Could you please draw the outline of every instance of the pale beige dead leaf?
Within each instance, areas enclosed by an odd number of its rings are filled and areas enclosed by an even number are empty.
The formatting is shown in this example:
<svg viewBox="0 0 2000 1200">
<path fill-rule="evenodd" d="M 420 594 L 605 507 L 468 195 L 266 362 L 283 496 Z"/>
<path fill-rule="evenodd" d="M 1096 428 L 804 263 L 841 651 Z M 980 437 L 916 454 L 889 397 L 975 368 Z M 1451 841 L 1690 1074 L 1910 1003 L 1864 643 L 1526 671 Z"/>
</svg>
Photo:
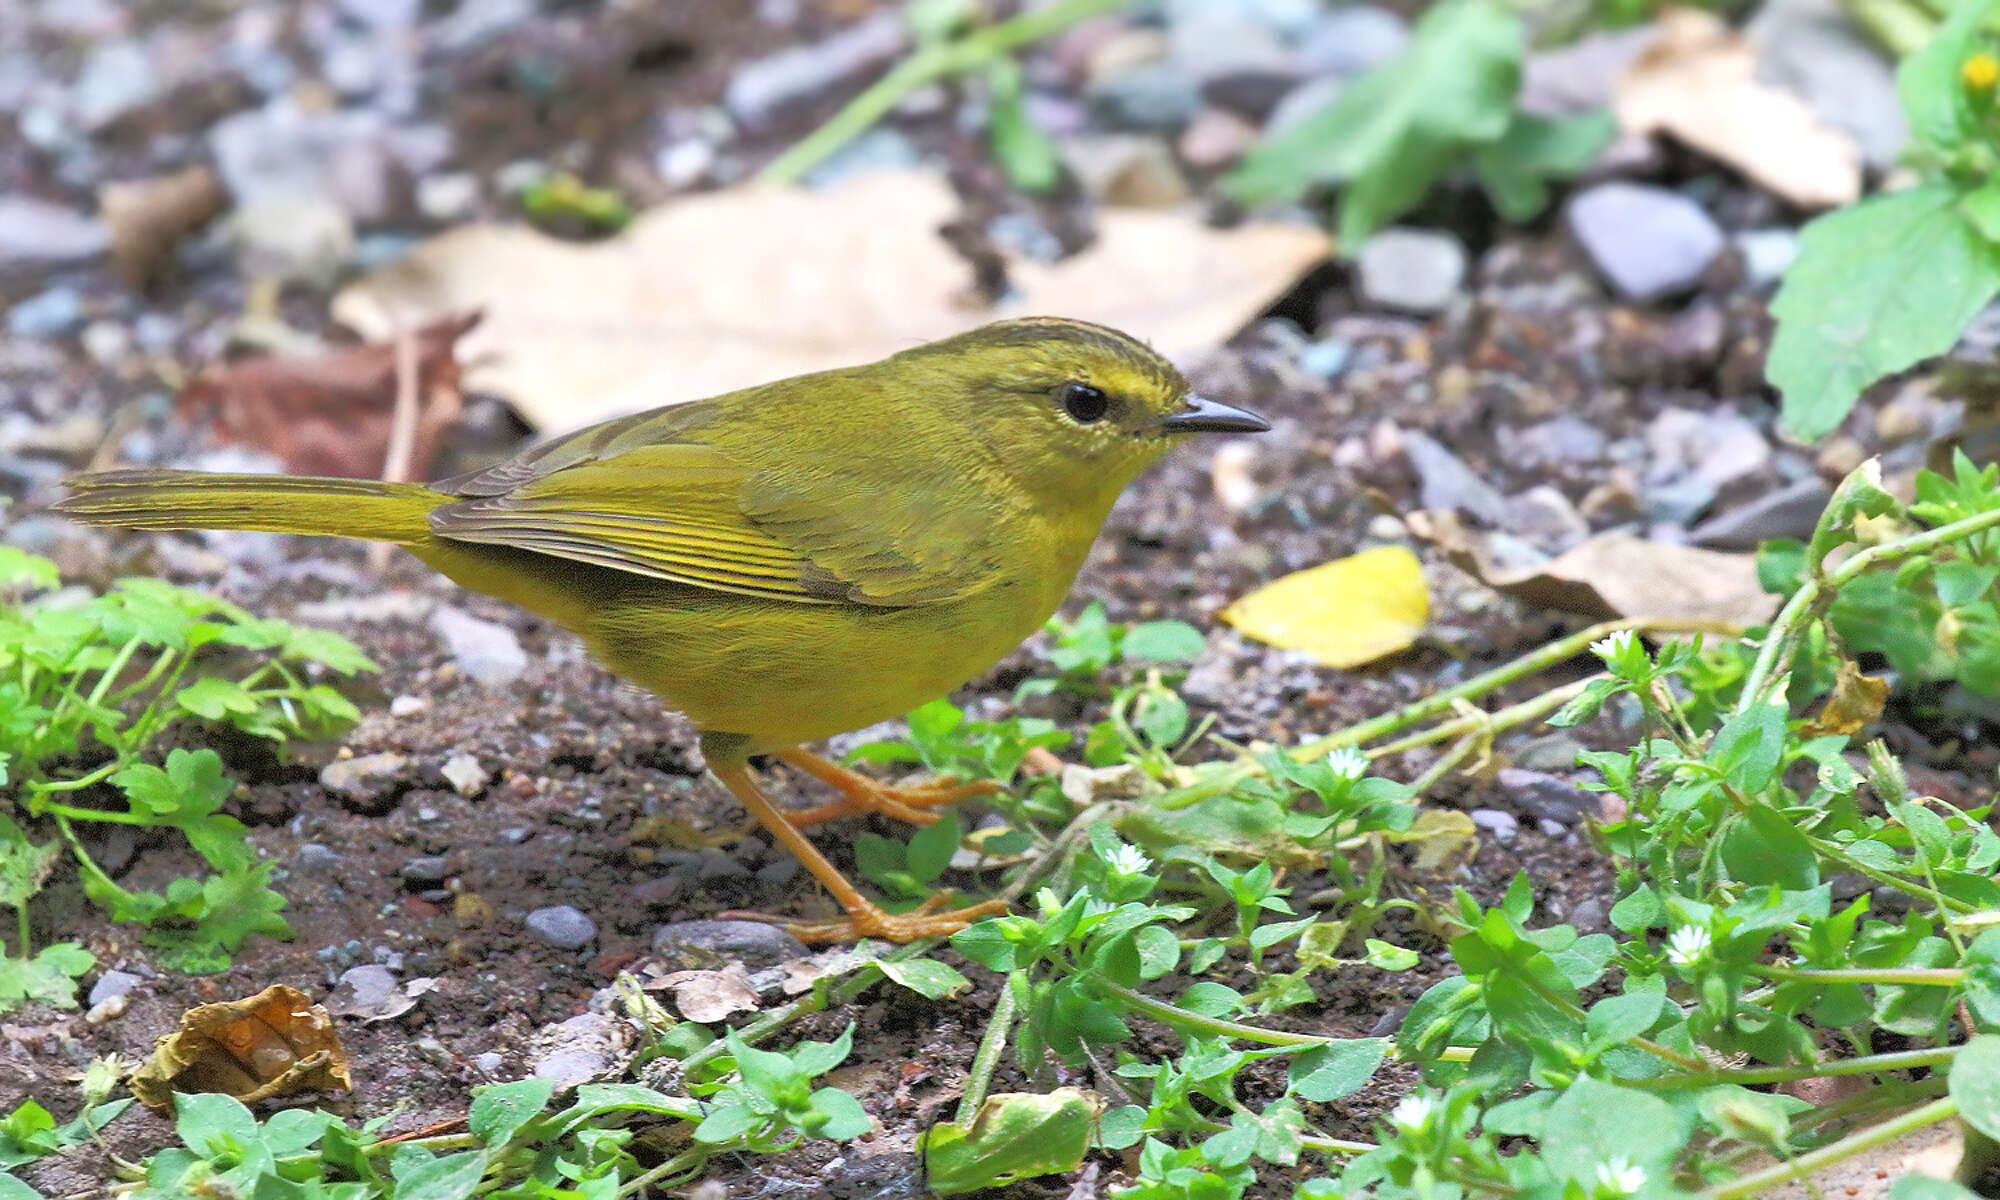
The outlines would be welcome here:
<svg viewBox="0 0 2000 1200">
<path fill-rule="evenodd" d="M 750 984 L 746 970 L 741 962 L 731 962 L 720 971 L 688 970 L 671 973 L 660 980 L 658 985 L 672 992 L 676 1005 L 686 1019 L 699 1023 L 720 1021 L 736 1013 L 756 1011 L 758 1007 L 757 994 Z"/>
<path fill-rule="evenodd" d="M 1803 207 L 1822 208 L 1848 204 L 1859 198 L 1862 181 L 1862 153 L 1851 134 L 1822 125 L 1802 98 L 1756 80 L 1756 52 L 1750 41 L 1707 12 L 1674 9 L 1661 16 L 1657 38 L 1630 66 L 1614 90 L 1613 109 L 1622 128 L 1634 134 L 1663 133 L 1732 167 L 1784 199 Z"/>
<path fill-rule="evenodd" d="M 1308 226 L 1266 222 L 1216 230 L 1187 213 L 1105 211 L 1094 244 L 1062 263 L 1010 263 L 1014 293 L 1001 309 L 971 306 L 971 271 L 937 233 L 959 210 L 949 186 L 933 173 L 901 171 L 865 174 L 836 187 L 814 191 L 746 186 L 674 200 L 643 215 L 618 238 L 587 245 L 560 242 L 522 227 L 469 225 L 434 238 L 339 293 L 332 306 L 335 317 L 369 337 L 473 307 L 486 311 L 485 324 L 464 342 L 467 387 L 499 394 L 537 428 L 554 433 L 626 412 L 703 397 L 806 372 L 862 363 L 1005 316 L 1049 314 L 1101 322 L 1147 339 L 1170 358 L 1185 361 L 1225 340 L 1330 251 L 1326 234 Z"/>
<path fill-rule="evenodd" d="M 1678 622 L 1732 632 L 1769 622 L 1779 599 L 1763 590 L 1758 580 L 1754 555 L 1727 553 L 1654 541 L 1621 532 L 1599 534 L 1553 559 L 1524 568 L 1500 569 L 1488 562 L 1478 546 L 1455 521 L 1443 520 L 1428 527 L 1437 543 L 1453 563 L 1494 589 L 1530 604 L 1598 619 L 1617 618 Z"/>
<path fill-rule="evenodd" d="M 1361 665 L 1408 647 L 1422 631 L 1429 615 L 1429 595 L 1419 560 L 1402 546 L 1381 546 L 1285 576 L 1238 599 L 1221 612 L 1220 618 L 1252 638 L 1283 648 L 1305 651 L 1328 666 L 1344 668 Z"/>
<path fill-rule="evenodd" d="M 273 1097 L 320 1091 L 346 1091 L 352 1087 L 345 1053 L 328 1011 L 292 987 L 274 985 L 247 999 L 203 1005 L 184 1012 L 178 1030 L 160 1041 L 148 1063 L 133 1076 L 129 1085 L 136 1098 L 157 1111 L 172 1112 L 177 1093 L 218 1091 L 250 1104 Z"/>
</svg>

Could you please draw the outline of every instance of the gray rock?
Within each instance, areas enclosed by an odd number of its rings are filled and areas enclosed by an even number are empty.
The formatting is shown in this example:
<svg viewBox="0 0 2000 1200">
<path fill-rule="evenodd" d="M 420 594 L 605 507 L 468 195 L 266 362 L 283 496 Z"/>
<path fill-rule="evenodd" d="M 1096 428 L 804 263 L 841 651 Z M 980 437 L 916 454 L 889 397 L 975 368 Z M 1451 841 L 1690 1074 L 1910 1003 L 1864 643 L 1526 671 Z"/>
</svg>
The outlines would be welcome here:
<svg viewBox="0 0 2000 1200">
<path fill-rule="evenodd" d="M 1375 233 L 1362 247 L 1357 261 L 1361 295 L 1371 303 L 1391 309 L 1424 314 L 1444 311 L 1460 295 L 1468 264 L 1464 246 L 1452 235 L 1439 231 L 1394 227 Z"/>
<path fill-rule="evenodd" d="M 1297 364 L 1300 370 L 1317 378 L 1330 381 L 1344 372 L 1353 359 L 1354 347 L 1352 342 L 1344 338 L 1330 337 L 1306 344 L 1298 351 Z"/>
<path fill-rule="evenodd" d="M 1345 88 L 1346 81 L 1337 76 L 1329 75 L 1302 83 L 1286 94 L 1273 108 L 1264 125 L 1266 137 L 1272 136 L 1316 115 L 1332 104 Z"/>
<path fill-rule="evenodd" d="M 1725 550 L 1755 550 L 1762 542 L 1777 538 L 1809 538 L 1816 526 L 1818 519 L 1832 495 L 1832 486 L 1816 476 L 1801 479 L 1785 487 L 1767 493 L 1706 521 L 1690 530 L 1688 537 L 1690 544 Z"/>
<path fill-rule="evenodd" d="M 1564 493 L 1551 485 L 1541 484 L 1507 500 L 1506 529 L 1550 555 L 1559 555 L 1590 537 L 1591 527 Z"/>
<path fill-rule="evenodd" d="M 377 30 L 390 31 L 407 29 L 416 23 L 421 14 L 424 0 L 338 0 L 337 7 L 344 16 L 361 25 Z"/>
<path fill-rule="evenodd" d="M 1594 815 L 1600 810 L 1594 793 L 1586 792 L 1568 777 L 1510 766 L 1499 768 L 1495 780 L 1522 810 L 1540 820 L 1575 824 L 1586 814 Z"/>
<path fill-rule="evenodd" d="M 1238 6 L 1213 3 L 1189 7 L 1168 25 L 1168 63 L 1202 83 L 1243 74 L 1277 75 L 1295 79 L 1305 74 L 1305 65 L 1286 48 L 1275 31 Z"/>
<path fill-rule="evenodd" d="M 715 164 L 717 153 L 714 143 L 706 138 L 696 136 L 675 141 L 661 148 L 654 158 L 653 166 L 662 183 L 672 189 L 679 190 L 692 187 L 703 180 Z"/>
<path fill-rule="evenodd" d="M 249 278 L 294 281 L 321 289 L 331 286 L 354 256 L 356 245 L 353 223 L 347 211 L 326 195 L 302 194 L 262 200 L 237 209 L 228 219 L 224 231 L 237 252 L 242 273 Z"/>
<path fill-rule="evenodd" d="M 1648 470 L 1648 480 L 1666 481 L 1690 473 L 1718 490 L 1769 471 L 1774 453 L 1763 433 L 1749 420 L 1726 410 L 1707 412 L 1671 407 L 1661 412 L 1647 427 L 1645 435 L 1651 458 Z"/>
<path fill-rule="evenodd" d="M 701 882 L 709 882 L 727 879 L 738 879 L 747 877 L 752 873 L 737 857 L 719 849 L 705 848 L 698 852 L 696 867 L 696 879 Z"/>
<path fill-rule="evenodd" d="M 28 340 L 50 340 L 73 333 L 83 321 L 84 311 L 82 295 L 74 288 L 59 284 L 22 300 L 7 310 L 7 328 L 10 336 Z"/>
<path fill-rule="evenodd" d="M 1566 921 L 1580 933 L 1590 933 L 1608 929 L 1608 906 L 1600 899 L 1594 897 L 1585 899 L 1576 904 L 1569 914 Z"/>
<path fill-rule="evenodd" d="M 1663 483 L 1647 485 L 1642 498 L 1648 519 L 1657 523 L 1681 526 L 1688 526 L 1713 503 L 1718 493 L 1716 485 L 1697 475 L 1689 474 Z"/>
<path fill-rule="evenodd" d="M 465 220 L 476 212 L 480 198 L 481 186 L 478 177 L 466 172 L 450 172 L 442 174 L 426 176 L 418 180 L 415 187 L 415 200 L 418 210 L 425 218 L 438 223 L 453 223 Z"/>
<path fill-rule="evenodd" d="M 504 1066 L 504 1056 L 496 1051 L 486 1051 L 474 1056 L 472 1060 L 474 1066 L 484 1074 L 490 1077 L 497 1075 Z"/>
<path fill-rule="evenodd" d="M 115 997 L 124 997 L 145 982 L 144 978 L 134 973 L 113 969 L 104 972 L 91 987 L 88 996 L 89 1005 L 95 1006 Z"/>
<path fill-rule="evenodd" d="M 1566 733 L 1558 732 L 1529 739 L 1512 752 L 1514 765 L 1525 769 L 1545 771 L 1573 769 L 1576 765 L 1578 755 L 1587 749 L 1580 741 Z"/>
<path fill-rule="evenodd" d="M 474 755 L 466 753 L 452 755 L 443 765 L 440 773 L 459 795 L 469 797 L 479 794 L 489 783 L 490 777 Z"/>
<path fill-rule="evenodd" d="M 1316 73 L 1350 78 L 1376 68 L 1401 54 L 1409 42 L 1409 28 L 1402 18 L 1391 11 L 1364 3 L 1319 9 L 1319 15 L 1297 46 L 1299 55 Z"/>
<path fill-rule="evenodd" d="M 762 126 L 786 108 L 812 100 L 847 81 L 866 75 L 903 53 L 908 41 L 905 25 L 898 11 L 884 9 L 814 44 L 789 48 L 740 66 L 726 85 L 723 103 L 731 115 L 748 126 Z"/>
<path fill-rule="evenodd" d="M 369 805 L 400 790 L 407 781 L 405 775 L 409 762 L 407 756 L 392 752 L 380 752 L 351 758 L 337 759 L 320 770 L 320 781 L 325 788 L 351 801 Z"/>
<path fill-rule="evenodd" d="M 751 921 L 694 920 L 665 924 L 655 933 L 652 949 L 677 967 L 692 957 L 711 956 L 707 959 L 741 960 L 750 969 L 772 966 L 806 956 L 808 952 L 803 943 L 779 926 Z"/>
<path fill-rule="evenodd" d="M 323 844 L 312 842 L 300 844 L 295 852 L 294 859 L 295 866 L 298 870 L 322 873 L 329 873 L 337 869 L 342 860 L 342 856 Z"/>
<path fill-rule="evenodd" d="M 526 915 L 525 924 L 529 931 L 546 944 L 562 949 L 579 949 L 589 945 L 597 936 L 597 927 L 589 917 L 573 906 L 559 905 L 535 909 Z"/>
<path fill-rule="evenodd" d="M 1724 246 L 1723 234 L 1701 206 L 1676 192 L 1614 180 L 1591 187 L 1573 196 L 1564 210 L 1569 229 L 1597 269 L 1624 300 L 1645 304 L 1693 287 Z"/>
<path fill-rule="evenodd" d="M 1643 50 L 1659 36 L 1657 26 L 1650 24 L 1614 32 L 1590 34 L 1566 45 L 1532 53 L 1526 61 L 1518 104 L 1527 113 L 1551 117 L 1569 116 L 1610 107 L 1616 85 Z"/>
<path fill-rule="evenodd" d="M 757 882 L 765 886 L 780 887 L 791 884 L 798 876 L 802 866 L 797 859 L 787 856 L 778 859 L 758 869 L 754 874 Z"/>
<path fill-rule="evenodd" d="M 417 178 L 434 171 L 450 156 L 451 136 L 443 126 L 395 126 L 378 111 L 349 109 L 327 112 L 305 110 L 286 98 L 220 120 L 208 132 L 209 145 L 227 190 L 239 206 L 277 200 L 323 199 L 338 205 L 352 220 L 366 222 L 384 219 L 396 207 L 396 170 Z"/>
<path fill-rule="evenodd" d="M 1171 207 L 1187 199 L 1191 191 L 1166 144 L 1156 137 L 1113 134 L 1066 139 L 1060 148 L 1063 159 L 1086 193 L 1106 203 L 1117 206 L 1151 208 Z"/>
<path fill-rule="evenodd" d="M 1739 231 L 1731 239 L 1743 264 L 1745 280 L 1751 287 L 1760 289 L 1772 286 L 1779 282 L 1796 257 L 1799 244 L 1799 233 L 1789 227 Z"/>
<path fill-rule="evenodd" d="M 893 127 L 876 127 L 857 137 L 807 174 L 804 181 L 809 186 L 819 188 L 827 187 L 862 174 L 913 167 L 922 161 L 923 152 L 910 136 Z"/>
<path fill-rule="evenodd" d="M 102 43 L 94 47 L 86 58 L 71 95 L 71 101 L 78 124 L 86 131 L 96 132 L 110 125 L 126 114 L 146 106 L 158 97 L 162 84 L 156 65 L 157 57 L 138 41 L 123 40 Z"/>
<path fill-rule="evenodd" d="M 519 677 L 527 665 L 527 656 L 514 632 L 505 626 L 483 620 L 452 606 L 440 606 L 432 613 L 429 624 L 442 640 L 464 674 L 476 682 L 488 685 L 504 685 Z"/>
<path fill-rule="evenodd" d="M 1476 827 L 1485 832 L 1496 841 L 1502 843 L 1511 842 L 1519 833 L 1519 820 L 1510 813 L 1491 808 L 1477 808 L 1469 811 L 1468 815 Z"/>
<path fill-rule="evenodd" d="M 435 887 L 443 883 L 450 874 L 450 867 L 446 857 L 439 855 L 418 856 L 408 861 L 399 869 L 399 878 L 408 886 L 414 889 L 421 889 Z"/>
<path fill-rule="evenodd" d="M 1757 78 L 1803 98 L 1823 124 L 1852 134 L 1868 166 L 1882 170 L 1898 164 L 1911 136 L 1898 95 L 1893 62 L 1863 35 L 1835 0 L 1773 0 L 1761 6 L 1745 30 L 1758 50 Z"/>
<path fill-rule="evenodd" d="M 107 254 L 110 243 L 108 229 L 99 221 L 61 206 L 20 195 L 0 195 L 0 275 L 39 270 L 88 262 Z"/>
<path fill-rule="evenodd" d="M 1476 474 L 1441 443 L 1418 431 L 1406 430 L 1403 434 L 1405 453 L 1419 478 L 1421 503 L 1425 508 L 1463 511 L 1492 527 L 1505 524 L 1506 502 L 1500 493 Z"/>
<path fill-rule="evenodd" d="M 1190 122 L 1202 107 L 1202 93 L 1199 81 L 1175 64 L 1161 62 L 1137 64 L 1090 83 L 1087 93 L 1093 105 L 1113 124 L 1133 129 L 1148 130 L 1177 128 Z"/>
<path fill-rule="evenodd" d="M 1255 125 L 1231 112 L 1216 108 L 1205 108 L 1194 118 L 1177 139 L 1176 146 L 1181 158 L 1192 168 L 1202 171 L 1219 170 L 1237 162 L 1257 140 L 1258 131 Z"/>
<path fill-rule="evenodd" d="M 1602 459 L 1608 447 L 1608 436 L 1595 425 L 1571 414 L 1563 414 L 1521 429 L 1503 428 L 1499 431 L 1499 444 L 1508 461 L 1526 468 L 1572 466 L 1592 464 Z"/>
</svg>

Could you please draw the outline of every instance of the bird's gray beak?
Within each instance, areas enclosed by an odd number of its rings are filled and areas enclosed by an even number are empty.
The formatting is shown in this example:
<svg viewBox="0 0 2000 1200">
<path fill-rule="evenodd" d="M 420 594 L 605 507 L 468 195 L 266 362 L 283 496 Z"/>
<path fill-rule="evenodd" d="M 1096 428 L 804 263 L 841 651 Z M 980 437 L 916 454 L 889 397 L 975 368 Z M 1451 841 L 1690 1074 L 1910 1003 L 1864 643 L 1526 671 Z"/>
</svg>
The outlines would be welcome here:
<svg viewBox="0 0 2000 1200">
<path fill-rule="evenodd" d="M 1165 433 L 1223 432 L 1248 433 L 1267 431 L 1272 427 L 1267 420 L 1252 412 L 1193 395 L 1184 397 L 1186 408 L 1161 420 L 1158 427 Z"/>
</svg>

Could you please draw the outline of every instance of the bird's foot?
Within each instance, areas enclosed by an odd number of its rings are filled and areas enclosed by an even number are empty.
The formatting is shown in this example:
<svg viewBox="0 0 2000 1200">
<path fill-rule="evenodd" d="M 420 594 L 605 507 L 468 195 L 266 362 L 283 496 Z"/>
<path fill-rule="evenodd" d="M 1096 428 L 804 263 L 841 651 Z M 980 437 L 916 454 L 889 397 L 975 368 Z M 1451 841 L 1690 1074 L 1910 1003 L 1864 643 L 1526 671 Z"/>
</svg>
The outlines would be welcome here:
<svg viewBox="0 0 2000 1200">
<path fill-rule="evenodd" d="M 890 914 L 871 904 L 851 910 L 845 918 L 821 922 L 803 922 L 757 913 L 735 912 L 717 915 L 730 919 L 748 919 L 784 925 L 788 932 L 808 945 L 851 942 L 868 937 L 901 944 L 921 938 L 952 934 L 983 918 L 1007 912 L 1008 902 L 997 899 L 950 911 L 936 911 L 953 898 L 949 892 L 939 892 L 917 909 L 905 914 Z"/>
<path fill-rule="evenodd" d="M 787 811 L 785 817 L 796 828 L 805 828 L 830 821 L 872 812 L 915 825 L 934 824 L 940 816 L 926 810 L 1004 791 L 1004 786 L 995 781 L 942 779 L 914 785 L 888 785 L 804 750 L 789 750 L 775 755 L 782 761 L 826 783 L 840 793 L 841 799 L 805 809 Z"/>
</svg>

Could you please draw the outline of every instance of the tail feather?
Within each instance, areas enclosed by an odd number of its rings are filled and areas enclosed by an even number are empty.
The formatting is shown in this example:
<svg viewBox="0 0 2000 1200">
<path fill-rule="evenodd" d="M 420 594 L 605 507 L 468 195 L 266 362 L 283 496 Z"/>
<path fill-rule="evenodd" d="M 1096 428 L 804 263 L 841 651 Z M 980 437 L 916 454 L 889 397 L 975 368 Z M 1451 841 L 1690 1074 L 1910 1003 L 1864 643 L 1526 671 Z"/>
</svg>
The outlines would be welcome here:
<svg viewBox="0 0 2000 1200">
<path fill-rule="evenodd" d="M 86 474 L 67 481 L 72 495 L 52 506 L 54 510 L 82 523 L 151 530 L 222 529 L 339 536 L 409 545 L 430 539 L 428 513 L 446 498 L 420 484 L 323 477 L 210 473 L 177 470 L 139 469 Z"/>
</svg>

